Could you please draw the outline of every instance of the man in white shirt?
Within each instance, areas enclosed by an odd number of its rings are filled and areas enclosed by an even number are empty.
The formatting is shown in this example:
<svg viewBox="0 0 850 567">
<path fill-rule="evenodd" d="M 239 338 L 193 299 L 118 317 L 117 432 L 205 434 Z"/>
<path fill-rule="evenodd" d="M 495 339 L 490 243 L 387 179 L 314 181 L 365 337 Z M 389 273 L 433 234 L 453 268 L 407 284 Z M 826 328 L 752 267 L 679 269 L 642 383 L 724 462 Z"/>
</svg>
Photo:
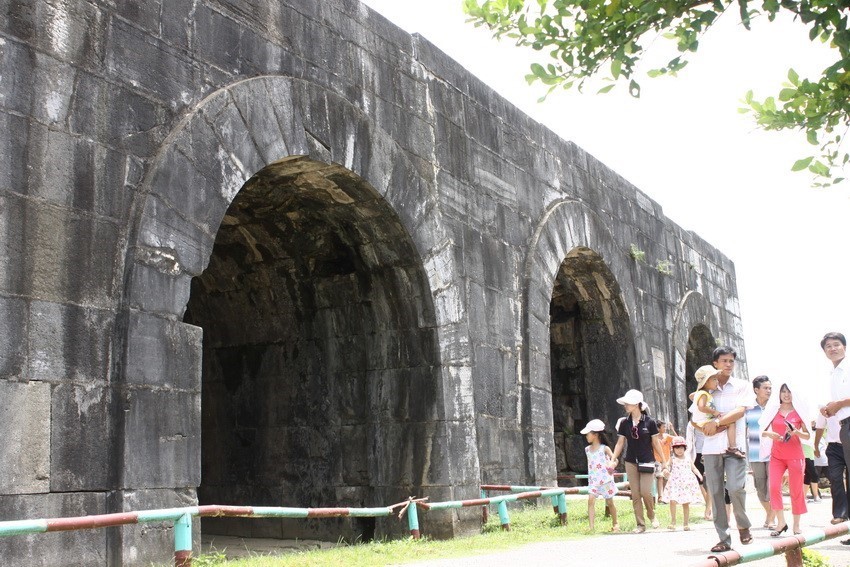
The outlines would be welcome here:
<svg viewBox="0 0 850 567">
<path fill-rule="evenodd" d="M 731 550 L 731 541 L 727 515 L 722 511 L 726 508 L 724 490 L 728 491 L 740 536 L 741 543 L 746 545 L 752 542 L 751 523 L 746 514 L 746 495 L 745 486 L 747 471 L 747 460 L 727 455 L 728 442 L 724 427 L 736 422 L 737 446 L 746 447 L 745 411 L 756 405 L 754 390 L 749 382 L 732 377 L 737 354 L 730 346 L 722 346 L 714 350 L 712 357 L 713 366 L 719 370 L 718 387 L 712 394 L 714 403 L 721 416 L 703 426 L 705 438 L 703 445 L 703 457 L 706 484 L 714 509 L 714 526 L 721 541 L 710 549 L 715 553 Z"/>
<path fill-rule="evenodd" d="M 846 357 L 846 338 L 842 333 L 830 332 L 825 335 L 821 342 L 821 346 L 826 356 L 833 365 L 830 375 L 830 390 L 829 401 L 820 410 L 822 417 L 833 418 L 832 423 L 838 421 L 839 431 L 839 440 L 841 444 L 845 465 L 850 462 L 850 362 Z M 850 539 L 841 541 L 846 545 L 850 544 Z M 846 512 L 850 514 L 850 507 Z"/>
</svg>

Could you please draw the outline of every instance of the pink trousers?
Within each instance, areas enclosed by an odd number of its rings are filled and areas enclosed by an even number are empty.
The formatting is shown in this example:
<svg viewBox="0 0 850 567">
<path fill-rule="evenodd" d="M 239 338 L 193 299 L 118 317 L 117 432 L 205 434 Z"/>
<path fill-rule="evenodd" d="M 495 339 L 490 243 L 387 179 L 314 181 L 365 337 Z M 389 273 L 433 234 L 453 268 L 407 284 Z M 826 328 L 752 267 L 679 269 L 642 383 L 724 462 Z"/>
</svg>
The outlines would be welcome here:
<svg viewBox="0 0 850 567">
<path fill-rule="evenodd" d="M 770 504 L 772 510 L 783 510 L 782 482 L 785 471 L 788 471 L 790 497 L 792 514 L 799 515 L 806 513 L 807 509 L 803 487 L 804 469 L 804 459 L 783 459 L 772 456 L 769 463 L 769 482 Z"/>
</svg>

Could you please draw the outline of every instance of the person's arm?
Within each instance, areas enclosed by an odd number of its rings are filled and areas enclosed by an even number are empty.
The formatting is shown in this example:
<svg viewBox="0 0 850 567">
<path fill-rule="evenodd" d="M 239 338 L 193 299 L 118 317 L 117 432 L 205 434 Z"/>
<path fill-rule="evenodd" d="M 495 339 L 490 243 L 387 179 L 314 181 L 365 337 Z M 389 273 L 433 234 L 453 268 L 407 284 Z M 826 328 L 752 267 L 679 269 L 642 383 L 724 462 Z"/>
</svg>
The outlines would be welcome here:
<svg viewBox="0 0 850 567">
<path fill-rule="evenodd" d="M 658 455 L 664 456 L 663 450 L 660 442 L 658 438 L 660 436 L 657 434 L 651 436 L 653 451 Z M 666 468 L 669 464 L 669 460 L 664 460 L 666 461 L 661 461 L 662 465 Z"/>
<path fill-rule="evenodd" d="M 732 410 L 715 418 L 713 421 L 709 422 L 703 426 L 703 430 L 704 434 L 710 436 L 715 434 L 722 430 L 725 427 L 743 417 L 747 408 L 742 406 L 740 406 Z"/>
<path fill-rule="evenodd" d="M 703 395 L 700 395 L 697 400 L 697 408 L 703 413 L 707 415 L 715 416 L 715 417 L 720 415 L 718 411 L 714 409 L 709 406 L 707 400 L 707 396 Z"/>
<path fill-rule="evenodd" d="M 762 432 L 761 436 L 769 438 L 774 440 L 778 440 L 782 438 L 783 437 L 779 434 L 775 432 L 770 429 L 767 429 Z"/>
<path fill-rule="evenodd" d="M 795 428 L 792 432 L 792 435 L 796 435 L 802 439 L 807 440 L 811 437 L 807 427 L 805 423 L 801 423 L 801 425 L 799 428 Z"/>
<path fill-rule="evenodd" d="M 611 457 L 612 467 L 613 469 L 617 466 L 619 458 L 623 450 L 625 443 L 625 437 L 621 435 L 619 436 Z"/>
<path fill-rule="evenodd" d="M 839 410 L 845 407 L 850 407 L 850 398 L 843 399 L 832 401 L 828 403 L 822 408 L 821 413 L 828 417 L 834 416 Z"/>
<path fill-rule="evenodd" d="M 693 462 L 691 464 L 691 470 L 697 477 L 701 482 L 703 480 L 703 476 Z"/>
<path fill-rule="evenodd" d="M 813 446 L 814 451 L 814 455 L 816 458 L 820 458 L 820 452 L 819 445 L 825 430 L 821 428 L 817 428 L 815 431 L 814 448 Z"/>
</svg>

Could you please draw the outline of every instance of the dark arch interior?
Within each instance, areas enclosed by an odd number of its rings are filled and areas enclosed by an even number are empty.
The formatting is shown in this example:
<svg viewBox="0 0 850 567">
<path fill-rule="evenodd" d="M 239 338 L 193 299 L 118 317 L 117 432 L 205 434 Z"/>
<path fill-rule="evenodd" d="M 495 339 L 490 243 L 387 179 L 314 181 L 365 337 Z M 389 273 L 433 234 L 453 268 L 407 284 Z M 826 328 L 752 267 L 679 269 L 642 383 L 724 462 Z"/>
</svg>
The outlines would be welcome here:
<svg viewBox="0 0 850 567">
<path fill-rule="evenodd" d="M 715 339 L 707 326 L 701 324 L 693 327 L 689 333 L 685 361 L 685 385 L 686 407 L 681 410 L 681 415 L 688 416 L 687 410 L 690 405 L 690 401 L 687 396 L 696 390 L 696 385 L 695 372 L 701 366 L 712 363 L 712 354 L 717 345 Z"/>
<path fill-rule="evenodd" d="M 388 204 L 365 181 L 341 167 L 294 156 L 268 166 L 248 181 L 233 201 L 220 226 L 207 270 L 193 281 L 185 320 L 204 329 L 202 395 L 202 479 L 197 496 L 202 504 L 354 507 L 387 505 L 419 493 L 427 478 L 437 415 L 438 354 L 430 291 L 411 239 Z M 294 520 L 256 520 L 212 518 L 202 521 L 203 533 L 262 537 L 367 539 L 397 530 L 395 521 L 366 519 Z"/>
<path fill-rule="evenodd" d="M 590 419 L 598 418 L 604 420 L 610 433 L 622 411 L 615 398 L 636 385 L 637 369 L 633 335 L 617 282 L 600 256 L 589 248 L 574 248 L 562 263 L 555 279 L 550 306 L 550 347 L 553 417 L 558 474 L 586 471 L 585 440 L 579 432 Z"/>
</svg>

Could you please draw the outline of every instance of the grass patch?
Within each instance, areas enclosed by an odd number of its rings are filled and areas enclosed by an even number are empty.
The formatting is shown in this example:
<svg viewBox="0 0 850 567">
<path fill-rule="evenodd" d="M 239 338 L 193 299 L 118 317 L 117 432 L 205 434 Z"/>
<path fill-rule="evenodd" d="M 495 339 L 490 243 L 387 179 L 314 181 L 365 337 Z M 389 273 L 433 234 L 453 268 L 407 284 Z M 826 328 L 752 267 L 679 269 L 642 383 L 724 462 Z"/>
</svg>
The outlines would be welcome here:
<svg viewBox="0 0 850 567">
<path fill-rule="evenodd" d="M 343 564 L 353 564 L 371 566 L 406 563 L 420 560 L 424 557 L 434 559 L 475 555 L 512 548 L 533 542 L 574 539 L 594 536 L 608 538 L 618 536 L 610 533 L 611 523 L 610 518 L 605 518 L 602 501 L 597 501 L 595 533 L 590 532 L 588 527 L 586 501 L 582 499 L 568 499 L 569 522 L 566 527 L 561 527 L 551 507 L 540 502 L 540 506 L 527 505 L 510 511 L 511 532 L 501 531 L 497 514 L 493 513 L 480 534 L 448 540 L 433 540 L 425 536 L 417 542 L 409 538 L 350 545 L 343 544 L 332 549 L 306 551 L 274 556 L 261 556 L 227 561 L 221 551 L 196 558 L 193 565 L 223 567 L 283 567 L 316 566 L 338 567 Z M 630 532 L 636 525 L 630 500 L 617 499 L 619 525 L 623 532 Z M 670 523 L 669 506 L 661 505 L 656 508 L 657 517 L 663 529 Z M 703 506 L 691 506 L 690 524 L 702 523 Z M 678 524 L 681 530 L 682 517 L 681 507 L 677 507 Z"/>
</svg>

